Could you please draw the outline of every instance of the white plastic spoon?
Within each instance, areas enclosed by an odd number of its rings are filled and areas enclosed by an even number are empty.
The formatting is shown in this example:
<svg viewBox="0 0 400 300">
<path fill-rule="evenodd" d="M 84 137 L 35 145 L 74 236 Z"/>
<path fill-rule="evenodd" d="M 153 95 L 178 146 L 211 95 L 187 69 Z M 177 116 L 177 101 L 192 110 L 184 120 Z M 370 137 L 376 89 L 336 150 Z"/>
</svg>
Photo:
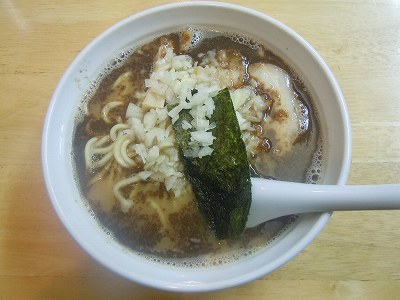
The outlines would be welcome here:
<svg viewBox="0 0 400 300">
<path fill-rule="evenodd" d="M 381 210 L 400 209 L 400 184 L 355 186 L 357 185 L 321 185 L 298 183 L 294 183 L 256 178 L 252 178 L 252 202 L 247 223 L 247 227 L 253 227 L 263 222 L 283 216 L 294 214 L 318 212 L 342 211 L 359 210 Z"/>
</svg>

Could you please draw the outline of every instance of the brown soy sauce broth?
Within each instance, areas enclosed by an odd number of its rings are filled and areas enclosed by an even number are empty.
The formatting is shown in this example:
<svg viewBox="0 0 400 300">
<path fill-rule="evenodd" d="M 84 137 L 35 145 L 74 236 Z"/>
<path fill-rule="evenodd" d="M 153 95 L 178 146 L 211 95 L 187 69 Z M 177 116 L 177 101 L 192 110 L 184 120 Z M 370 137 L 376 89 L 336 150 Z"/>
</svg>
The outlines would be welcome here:
<svg viewBox="0 0 400 300">
<path fill-rule="evenodd" d="M 144 92 L 144 81 L 152 71 L 152 63 L 160 44 L 160 37 L 137 48 L 121 52 L 103 71 L 83 101 L 85 115 L 80 114 L 77 118 L 73 141 L 73 160 L 82 196 L 87 202 L 98 223 L 111 237 L 135 252 L 152 260 L 170 265 L 201 267 L 231 262 L 252 254 L 264 248 L 287 231 L 296 220 L 295 216 L 283 217 L 246 230 L 240 237 L 230 240 L 216 240 L 199 213 L 189 190 L 179 199 L 173 199 L 161 185 L 144 184 L 136 188 L 135 198 L 138 204 L 136 208 L 124 214 L 114 201 L 106 207 L 95 198 L 96 194 L 89 188 L 92 177 L 106 178 L 111 173 L 115 176 L 129 176 L 134 170 L 112 166 L 104 173 L 86 171 L 84 157 L 85 144 L 91 137 L 107 135 L 112 125 L 103 123 L 100 115 L 101 107 L 105 105 L 113 92 L 112 85 L 121 75 L 130 70 L 133 75 L 129 80 L 133 89 L 121 98 L 125 104 L 112 112 L 112 117 L 124 116 L 127 107 L 130 102 L 140 105 L 140 100 L 134 96 L 136 92 Z M 322 178 L 322 152 L 318 121 L 310 98 L 304 85 L 287 64 L 265 47 L 245 37 L 211 31 L 195 29 L 195 41 L 187 54 L 198 60 L 199 54 L 214 49 L 238 49 L 246 59 L 247 64 L 258 62 L 273 63 L 291 74 L 295 90 L 304 105 L 306 113 L 302 116 L 306 119 L 307 127 L 297 140 L 289 156 L 275 158 L 270 152 L 265 151 L 252 158 L 252 166 L 254 176 L 290 181 L 316 183 Z M 168 213 L 169 223 L 174 225 L 167 228 L 148 208 L 148 201 L 154 198 L 162 199 L 162 209 Z M 166 36 L 173 41 L 175 49 L 179 49 L 179 33 L 173 33 Z M 275 166 L 272 172 L 261 165 L 272 162 Z M 123 191 L 127 196 L 131 191 L 127 188 Z M 108 193 L 104 189 L 98 193 Z M 172 205 L 175 210 L 168 211 Z M 109 197 L 113 197 L 109 191 Z"/>
</svg>

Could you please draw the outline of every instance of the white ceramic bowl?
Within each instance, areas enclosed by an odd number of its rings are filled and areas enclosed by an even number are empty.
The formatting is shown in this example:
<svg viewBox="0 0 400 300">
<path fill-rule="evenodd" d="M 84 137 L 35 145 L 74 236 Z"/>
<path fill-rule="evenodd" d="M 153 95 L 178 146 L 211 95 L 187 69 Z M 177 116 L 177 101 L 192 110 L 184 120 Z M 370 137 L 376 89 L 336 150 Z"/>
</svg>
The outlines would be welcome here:
<svg viewBox="0 0 400 300">
<path fill-rule="evenodd" d="M 205 25 L 213 28 L 239 32 L 256 37 L 287 62 L 303 79 L 311 94 L 317 108 L 325 141 L 326 171 L 323 182 L 327 184 L 345 184 L 349 170 L 351 151 L 350 122 L 343 96 L 333 75 L 317 52 L 301 37 L 283 24 L 259 12 L 231 4 L 208 2 L 186 2 L 157 7 L 131 16 L 107 30 L 86 47 L 71 64 L 59 83 L 50 104 L 44 126 L 42 148 L 43 170 L 48 191 L 53 205 L 59 217 L 69 232 L 82 248 L 99 262 L 120 275 L 145 285 L 166 290 L 181 291 L 210 291 L 240 285 L 263 276 L 280 267 L 302 251 L 318 234 L 330 218 L 330 213 L 304 215 L 292 228 L 270 246 L 259 252 L 234 263 L 204 268 L 185 268 L 168 266 L 147 260 L 132 253 L 105 234 L 98 226 L 81 200 L 79 192 L 74 180 L 74 171 L 71 165 L 71 151 L 74 117 L 78 106 L 91 81 L 95 79 L 102 67 L 120 50 L 136 42 L 147 40 L 151 37 L 174 31 L 188 25 Z"/>
</svg>

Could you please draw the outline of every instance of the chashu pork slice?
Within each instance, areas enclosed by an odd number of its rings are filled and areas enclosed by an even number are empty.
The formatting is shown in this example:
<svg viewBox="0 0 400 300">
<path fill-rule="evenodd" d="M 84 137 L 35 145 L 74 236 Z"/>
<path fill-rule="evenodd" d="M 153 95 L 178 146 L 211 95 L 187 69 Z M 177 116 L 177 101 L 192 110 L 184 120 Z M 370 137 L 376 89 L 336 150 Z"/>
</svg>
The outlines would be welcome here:
<svg viewBox="0 0 400 300">
<path fill-rule="evenodd" d="M 301 102 L 293 88 L 293 83 L 288 73 L 284 70 L 272 64 L 264 63 L 254 63 L 249 66 L 248 71 L 250 82 L 265 93 L 269 95 L 273 100 L 272 108 L 265 125 L 265 130 L 269 135 L 272 142 L 273 152 L 279 156 L 283 156 L 290 152 L 296 139 L 300 132 L 300 115 L 301 111 L 300 106 Z"/>
</svg>

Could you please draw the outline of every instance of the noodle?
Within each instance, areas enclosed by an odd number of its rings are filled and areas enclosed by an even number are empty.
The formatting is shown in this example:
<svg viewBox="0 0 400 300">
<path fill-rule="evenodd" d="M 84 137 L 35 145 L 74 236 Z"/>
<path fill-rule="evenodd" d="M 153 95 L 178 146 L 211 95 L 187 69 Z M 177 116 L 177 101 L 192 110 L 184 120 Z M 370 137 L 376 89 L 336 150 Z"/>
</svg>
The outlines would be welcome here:
<svg viewBox="0 0 400 300">
<path fill-rule="evenodd" d="M 126 134 L 125 134 L 121 136 L 117 138 L 118 139 L 114 142 L 114 146 L 113 151 L 114 157 L 118 164 L 122 166 L 123 167 L 127 168 L 131 167 L 130 165 L 126 163 L 122 156 L 122 144 L 126 141 L 128 141 L 128 145 L 131 141 L 129 140 L 129 136 Z"/>
<path fill-rule="evenodd" d="M 109 144 L 111 145 L 102 148 L 98 147 L 100 148 L 93 148 L 92 150 L 92 154 L 106 154 L 111 151 L 113 150 L 114 144 L 114 143 Z"/>
<path fill-rule="evenodd" d="M 121 130 L 129 129 L 129 125 L 125 124 L 116 124 L 111 128 L 110 133 L 109 135 L 112 140 L 115 141 L 119 135 Z"/>
<path fill-rule="evenodd" d="M 96 161 L 91 164 L 92 169 L 94 169 L 102 167 L 113 157 L 113 153 L 111 150 L 110 152 L 103 156 L 100 160 Z"/>
<path fill-rule="evenodd" d="M 138 182 L 142 180 L 145 180 L 153 173 L 149 171 L 143 171 L 131 177 L 123 179 L 117 182 L 113 187 L 113 191 L 114 195 L 121 205 L 121 209 L 123 212 L 127 212 L 133 205 L 133 201 L 124 197 L 121 192 L 120 189 L 125 186 Z"/>
<path fill-rule="evenodd" d="M 92 166 L 92 149 L 94 145 L 94 143 L 99 139 L 95 137 L 93 137 L 86 143 L 85 150 L 85 159 L 86 167 L 88 168 Z"/>
<path fill-rule="evenodd" d="M 136 162 L 128 156 L 127 148 L 128 146 L 131 142 L 130 140 L 125 140 L 121 145 L 121 156 L 125 163 L 130 167 L 136 166 Z"/>
<path fill-rule="evenodd" d="M 124 104 L 120 101 L 113 101 L 108 103 L 103 107 L 101 112 L 102 118 L 106 123 L 111 123 L 113 122 L 109 119 L 108 115 L 111 109 L 112 109 L 118 106 L 123 105 Z"/>
</svg>

